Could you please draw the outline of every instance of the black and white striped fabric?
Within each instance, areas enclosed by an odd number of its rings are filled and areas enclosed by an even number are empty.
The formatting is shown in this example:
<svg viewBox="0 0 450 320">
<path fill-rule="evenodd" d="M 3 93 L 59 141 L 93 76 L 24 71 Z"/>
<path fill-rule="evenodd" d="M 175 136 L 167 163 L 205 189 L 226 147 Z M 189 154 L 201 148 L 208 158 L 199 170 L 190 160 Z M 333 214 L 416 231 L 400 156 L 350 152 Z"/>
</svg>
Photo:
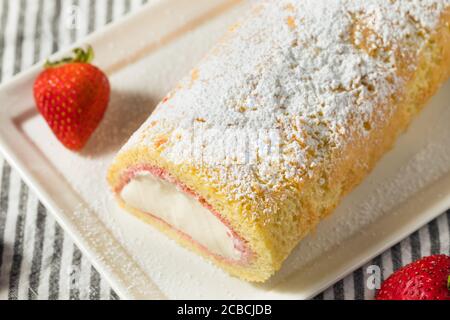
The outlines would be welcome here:
<svg viewBox="0 0 450 320">
<path fill-rule="evenodd" d="M 0 158 L 0 299 L 118 299 L 117 295 L 112 291 L 109 285 L 92 266 L 34 195 L 23 182 L 10 165 Z M 7 81 L 15 74 L 27 68 L 62 47 L 66 46 L 96 29 L 152 0 L 0 0 L 0 82 Z M 449 211 L 349 276 L 319 295 L 316 299 L 372 299 L 374 292 L 365 286 L 368 279 L 367 268 L 371 265 L 380 266 L 383 279 L 397 268 L 423 256 L 439 253 L 449 254 L 450 212 Z M 78 15 L 77 26 L 73 25 L 73 14 Z"/>
</svg>

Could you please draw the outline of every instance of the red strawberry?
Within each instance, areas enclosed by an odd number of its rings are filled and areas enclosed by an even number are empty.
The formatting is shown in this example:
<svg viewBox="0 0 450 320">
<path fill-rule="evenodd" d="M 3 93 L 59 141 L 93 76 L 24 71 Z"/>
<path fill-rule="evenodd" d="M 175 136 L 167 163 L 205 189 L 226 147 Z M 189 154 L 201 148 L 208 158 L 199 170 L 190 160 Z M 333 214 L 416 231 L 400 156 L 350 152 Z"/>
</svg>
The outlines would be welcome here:
<svg viewBox="0 0 450 320">
<path fill-rule="evenodd" d="M 445 255 L 433 255 L 435 256 L 426 257 L 410 264 L 400 269 L 390 276 L 382 285 L 376 297 L 377 300 L 450 300 L 449 282 L 450 280 L 450 257 Z"/>
<path fill-rule="evenodd" d="M 46 63 L 45 69 L 37 78 L 34 85 L 34 95 L 37 107 L 58 139 L 69 149 L 77 151 L 83 148 L 92 134 L 98 126 L 103 117 L 108 105 L 110 96 L 110 85 L 107 76 L 100 70 L 91 64 L 93 57 L 93 51 L 90 46 L 87 51 L 80 49 L 74 49 L 75 56 L 55 63 Z"/>
</svg>

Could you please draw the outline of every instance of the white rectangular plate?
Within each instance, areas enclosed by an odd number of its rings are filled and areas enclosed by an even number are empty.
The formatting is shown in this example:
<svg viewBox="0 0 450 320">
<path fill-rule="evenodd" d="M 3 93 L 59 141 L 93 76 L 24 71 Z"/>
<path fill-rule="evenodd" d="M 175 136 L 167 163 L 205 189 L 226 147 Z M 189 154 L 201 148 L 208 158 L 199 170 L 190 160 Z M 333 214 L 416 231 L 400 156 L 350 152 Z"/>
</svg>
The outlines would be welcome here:
<svg viewBox="0 0 450 320">
<path fill-rule="evenodd" d="M 437 216 L 450 206 L 450 83 L 445 86 L 388 155 L 379 164 L 370 177 L 345 200 L 332 217 L 323 222 L 315 233 L 304 240 L 292 254 L 280 272 L 265 285 L 253 285 L 231 277 L 195 255 L 181 248 L 149 226 L 122 212 L 113 201 L 105 181 L 106 170 L 116 152 L 127 139 L 150 114 L 157 103 L 201 58 L 232 22 L 238 18 L 249 4 L 244 0 L 162 0 L 153 2 L 137 13 L 88 38 L 78 45 L 90 43 L 96 51 L 96 64 L 108 72 L 112 85 L 112 100 L 105 118 L 82 154 L 71 153 L 60 145 L 35 110 L 32 95 L 32 83 L 40 69 L 38 65 L 0 88 L 0 149 L 7 159 L 19 172 L 70 235 L 122 298 L 135 299 L 189 298 L 194 299 L 234 298 L 241 299 L 279 298 L 296 299 L 310 298 Z"/>
</svg>

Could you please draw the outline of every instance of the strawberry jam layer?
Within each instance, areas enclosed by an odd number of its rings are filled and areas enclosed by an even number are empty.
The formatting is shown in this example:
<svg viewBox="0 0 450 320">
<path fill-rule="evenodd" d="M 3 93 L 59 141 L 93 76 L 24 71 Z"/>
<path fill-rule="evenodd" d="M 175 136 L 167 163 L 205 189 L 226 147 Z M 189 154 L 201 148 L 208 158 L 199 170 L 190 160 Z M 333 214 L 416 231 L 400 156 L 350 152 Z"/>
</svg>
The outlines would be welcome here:
<svg viewBox="0 0 450 320">
<path fill-rule="evenodd" d="M 174 178 L 163 169 L 149 166 L 137 166 L 127 171 L 122 177 L 121 183 L 116 190 L 117 195 L 129 206 L 153 217 L 161 221 L 171 228 L 175 230 L 183 237 L 191 242 L 204 252 L 231 263 L 245 264 L 249 262 L 252 255 L 246 243 L 216 211 L 201 197 L 192 190 Z"/>
</svg>

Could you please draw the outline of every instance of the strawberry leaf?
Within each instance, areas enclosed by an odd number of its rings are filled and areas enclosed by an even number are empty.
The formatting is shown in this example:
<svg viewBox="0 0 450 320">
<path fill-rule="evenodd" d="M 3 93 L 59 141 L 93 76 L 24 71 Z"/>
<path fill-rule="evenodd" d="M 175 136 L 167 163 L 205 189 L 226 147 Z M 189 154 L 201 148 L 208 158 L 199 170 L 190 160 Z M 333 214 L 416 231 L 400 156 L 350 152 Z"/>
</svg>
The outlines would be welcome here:
<svg viewBox="0 0 450 320">
<path fill-rule="evenodd" d="M 88 63 L 88 64 L 92 62 L 94 58 L 94 52 L 92 46 L 88 45 L 87 50 L 85 50 L 81 48 L 77 48 L 73 49 L 73 57 L 67 57 L 57 61 L 52 62 L 52 61 L 47 60 L 45 63 L 44 67 L 47 68 L 58 67 L 66 64 L 73 63 Z"/>
</svg>

